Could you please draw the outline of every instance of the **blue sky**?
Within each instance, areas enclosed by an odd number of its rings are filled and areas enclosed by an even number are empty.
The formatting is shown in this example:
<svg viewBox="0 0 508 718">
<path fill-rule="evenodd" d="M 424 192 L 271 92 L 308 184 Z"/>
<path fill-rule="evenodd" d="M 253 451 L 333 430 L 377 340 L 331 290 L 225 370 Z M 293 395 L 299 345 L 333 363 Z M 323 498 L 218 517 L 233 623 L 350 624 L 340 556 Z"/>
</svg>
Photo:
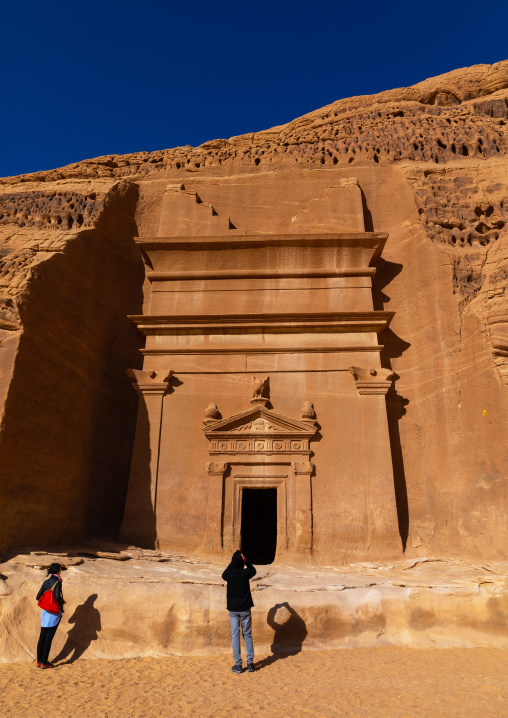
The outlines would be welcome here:
<svg viewBox="0 0 508 718">
<path fill-rule="evenodd" d="M 508 58 L 508 3 L 495 0 L 486 5 L 465 1 L 391 2 L 311 0 L 240 2 L 167 1 L 121 2 L 114 0 L 41 3 L 31 1 L 4 4 L 0 18 L 2 26 L 1 40 L 0 177 L 51 168 L 100 155 L 167 148 L 256 131 L 277 125 L 338 99 L 408 85 L 450 70 L 478 63 L 491 63 Z"/>
</svg>

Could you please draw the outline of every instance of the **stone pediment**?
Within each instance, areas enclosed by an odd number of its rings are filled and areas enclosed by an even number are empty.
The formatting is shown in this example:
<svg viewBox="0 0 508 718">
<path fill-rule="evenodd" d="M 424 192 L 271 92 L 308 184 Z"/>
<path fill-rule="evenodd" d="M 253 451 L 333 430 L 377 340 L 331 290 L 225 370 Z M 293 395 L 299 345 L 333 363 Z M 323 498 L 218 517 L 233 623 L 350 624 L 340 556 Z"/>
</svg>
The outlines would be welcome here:
<svg viewBox="0 0 508 718">
<path fill-rule="evenodd" d="M 310 454 L 309 441 L 316 434 L 317 430 L 314 421 L 297 420 L 292 418 L 277 414 L 264 407 L 255 407 L 229 418 L 218 420 L 202 429 L 212 445 L 210 454 L 253 453 L 272 453 Z"/>
</svg>

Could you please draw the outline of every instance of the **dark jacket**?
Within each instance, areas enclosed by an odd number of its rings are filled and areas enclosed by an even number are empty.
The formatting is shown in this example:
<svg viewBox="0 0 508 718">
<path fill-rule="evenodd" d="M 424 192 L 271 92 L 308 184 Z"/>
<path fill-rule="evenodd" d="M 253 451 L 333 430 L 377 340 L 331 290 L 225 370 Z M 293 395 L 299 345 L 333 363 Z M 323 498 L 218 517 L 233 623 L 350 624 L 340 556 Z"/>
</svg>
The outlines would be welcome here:
<svg viewBox="0 0 508 718">
<path fill-rule="evenodd" d="M 252 564 L 247 560 L 243 560 L 240 551 L 236 551 L 233 555 L 231 562 L 222 575 L 222 579 L 227 582 L 227 610 L 236 612 L 247 611 L 254 605 L 251 594 L 249 580 L 256 575 L 256 570 Z"/>
<path fill-rule="evenodd" d="M 54 591 L 54 595 L 57 601 L 63 606 L 64 600 L 62 590 L 62 586 L 61 579 L 54 575 L 51 575 L 44 581 L 35 599 L 38 600 L 41 598 L 45 591 L 50 590 L 56 584 Z"/>
</svg>

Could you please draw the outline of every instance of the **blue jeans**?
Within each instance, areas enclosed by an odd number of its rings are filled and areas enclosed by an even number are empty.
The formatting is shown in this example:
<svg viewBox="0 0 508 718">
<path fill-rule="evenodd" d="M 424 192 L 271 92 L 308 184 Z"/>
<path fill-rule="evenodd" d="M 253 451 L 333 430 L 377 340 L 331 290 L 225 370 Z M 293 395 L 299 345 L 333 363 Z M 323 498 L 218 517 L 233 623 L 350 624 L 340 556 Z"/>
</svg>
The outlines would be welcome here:
<svg viewBox="0 0 508 718">
<path fill-rule="evenodd" d="M 252 628 L 251 609 L 239 612 L 229 611 L 230 620 L 232 632 L 232 644 L 234 661 L 237 666 L 242 666 L 242 660 L 240 642 L 240 624 L 242 630 L 247 656 L 247 663 L 253 663 L 254 659 L 254 650 L 252 636 Z"/>
</svg>

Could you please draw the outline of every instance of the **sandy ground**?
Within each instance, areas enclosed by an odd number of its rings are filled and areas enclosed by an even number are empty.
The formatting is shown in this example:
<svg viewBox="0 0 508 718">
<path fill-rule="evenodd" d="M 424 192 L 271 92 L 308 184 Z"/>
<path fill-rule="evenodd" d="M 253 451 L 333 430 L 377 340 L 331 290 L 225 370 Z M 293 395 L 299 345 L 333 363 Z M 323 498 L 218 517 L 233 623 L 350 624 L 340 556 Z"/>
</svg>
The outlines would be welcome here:
<svg viewBox="0 0 508 718">
<path fill-rule="evenodd" d="M 193 716 L 203 718 L 258 717 L 295 718 L 332 716 L 382 718 L 483 717 L 504 718 L 508 713 L 508 651 L 496 649 L 452 649 L 418 650 L 399 648 L 374 648 L 349 650 L 311 651 L 281 658 L 256 658 L 258 669 L 255 673 L 231 674 L 232 659 L 223 657 L 143 658 L 114 661 L 98 660 L 80 660 L 43 671 L 29 664 L 5 664 L 0 667 L 0 713 L 3 718 L 57 715 L 61 718 L 126 718 Z"/>
</svg>

